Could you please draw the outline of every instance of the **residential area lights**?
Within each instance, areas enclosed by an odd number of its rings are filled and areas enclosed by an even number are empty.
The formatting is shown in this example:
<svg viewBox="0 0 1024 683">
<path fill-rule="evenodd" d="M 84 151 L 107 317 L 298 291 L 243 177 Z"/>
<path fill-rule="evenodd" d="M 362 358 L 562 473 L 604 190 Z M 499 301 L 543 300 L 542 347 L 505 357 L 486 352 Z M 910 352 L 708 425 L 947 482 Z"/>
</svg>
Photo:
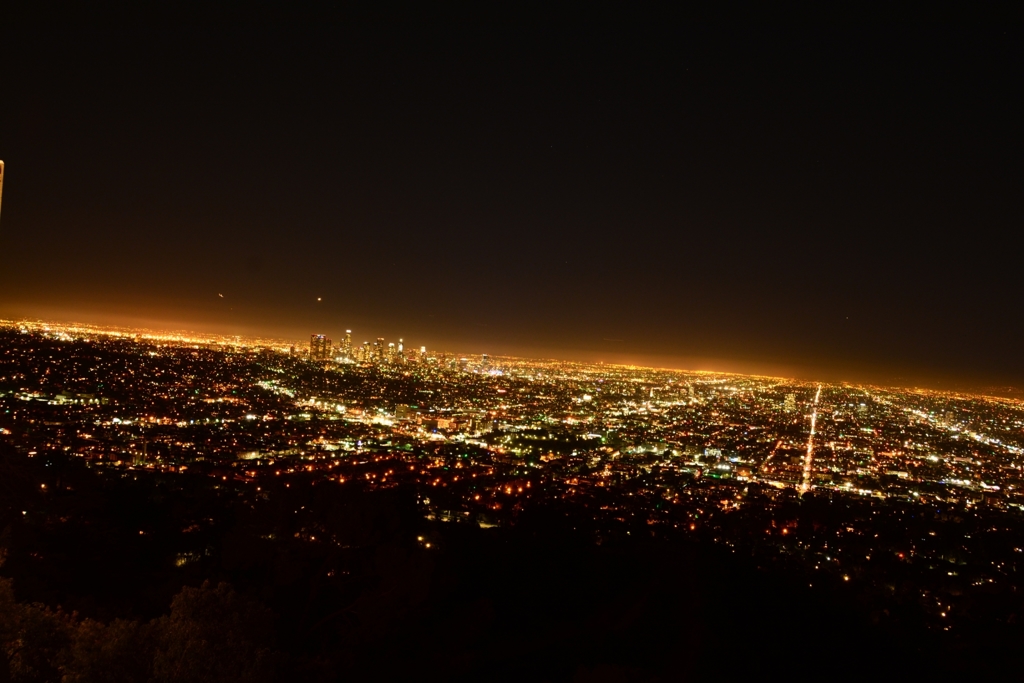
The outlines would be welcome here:
<svg viewBox="0 0 1024 683">
<path fill-rule="evenodd" d="M 0 441 L 29 458 L 69 457 L 99 471 L 168 477 L 208 475 L 256 501 L 274 496 L 275 487 L 327 486 L 409 490 L 429 523 L 475 525 L 485 529 L 519 524 L 529 512 L 543 510 L 599 542 L 619 536 L 692 537 L 738 549 L 802 559 L 809 571 L 835 571 L 847 577 L 869 576 L 881 558 L 936 563 L 943 557 L 971 557 L 971 545 L 985 543 L 986 534 L 1024 517 L 1024 405 L 1021 401 L 975 395 L 847 384 L 809 383 L 781 378 L 432 352 L 371 344 L 368 358 L 330 342 L 328 359 L 296 351 L 282 342 L 14 322 L 0 324 Z M 994 574 L 990 550 L 984 563 L 970 570 L 958 567 L 955 591 L 1006 580 L 1007 574 Z M 827 520 L 808 521 L 807 515 L 824 503 L 832 507 Z M 62 482 L 38 482 L 44 495 L 58 495 Z M 308 543 L 330 543 L 327 534 L 308 532 Z M 945 544 L 954 537 L 961 546 L 954 554 Z M 941 533 L 942 524 L 957 525 L 957 533 Z"/>
</svg>

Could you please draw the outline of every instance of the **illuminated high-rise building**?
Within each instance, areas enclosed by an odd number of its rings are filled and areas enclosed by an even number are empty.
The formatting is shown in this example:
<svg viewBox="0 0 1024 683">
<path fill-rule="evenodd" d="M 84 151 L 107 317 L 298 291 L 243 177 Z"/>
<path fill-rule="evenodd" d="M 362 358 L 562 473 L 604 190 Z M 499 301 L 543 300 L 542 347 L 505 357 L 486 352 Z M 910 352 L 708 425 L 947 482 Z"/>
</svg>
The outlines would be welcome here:
<svg viewBox="0 0 1024 683">
<path fill-rule="evenodd" d="M 397 350 L 399 354 L 403 354 L 404 352 L 404 339 L 400 338 L 398 343 Z"/>
<path fill-rule="evenodd" d="M 383 337 L 379 337 L 376 341 L 375 346 L 375 355 L 377 360 L 381 362 L 384 358 L 385 352 L 385 341 Z"/>
<path fill-rule="evenodd" d="M 318 334 L 311 335 L 310 348 L 310 360 L 328 360 L 331 356 L 331 340 L 326 335 Z"/>
<path fill-rule="evenodd" d="M 351 356 L 352 352 L 352 332 L 350 329 L 346 331 L 344 339 L 342 346 L 342 355 L 347 357 Z"/>
</svg>

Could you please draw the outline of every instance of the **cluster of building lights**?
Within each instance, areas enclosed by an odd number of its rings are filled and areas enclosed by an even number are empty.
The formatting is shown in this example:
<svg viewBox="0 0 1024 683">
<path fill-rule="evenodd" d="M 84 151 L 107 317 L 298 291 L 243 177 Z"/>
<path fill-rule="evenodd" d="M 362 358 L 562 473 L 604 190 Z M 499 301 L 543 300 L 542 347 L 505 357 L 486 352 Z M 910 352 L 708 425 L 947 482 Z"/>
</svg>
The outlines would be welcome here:
<svg viewBox="0 0 1024 683">
<path fill-rule="evenodd" d="M 310 360 L 323 361 L 333 361 L 339 363 L 400 363 L 426 360 L 427 355 L 426 346 L 421 346 L 418 352 L 407 348 L 402 338 L 396 342 L 386 342 L 383 337 L 378 337 L 374 342 L 365 341 L 360 344 L 353 344 L 351 330 L 347 330 L 340 344 L 334 345 L 329 337 L 323 334 L 312 334 L 310 340 L 309 347 L 304 353 Z M 296 347 L 290 347 L 290 352 L 295 355 Z"/>
<path fill-rule="evenodd" d="M 963 394 L 696 372 L 407 350 L 403 341 L 353 344 L 349 332 L 338 345 L 318 334 L 302 352 L 278 341 L 193 336 L 18 322 L 0 325 L 0 438 L 31 457 L 62 451 L 95 467 L 169 473 L 202 472 L 268 496 L 267 480 L 291 487 L 322 482 L 375 489 L 414 487 L 425 517 L 440 523 L 473 523 L 485 528 L 515 524 L 520 512 L 534 505 L 566 514 L 602 538 L 612 534 L 701 534 L 732 547 L 753 537 L 768 538 L 806 556 L 809 567 L 833 568 L 847 578 L 862 570 L 842 548 L 856 546 L 868 565 L 888 553 L 902 562 L 920 558 L 933 564 L 951 553 L 934 536 L 914 537 L 919 520 L 988 520 L 987 515 L 1019 515 L 1024 509 L 1024 402 Z M 851 517 L 827 532 L 802 530 L 790 506 L 814 497 L 840 501 Z M 998 580 L 981 569 L 968 585 Z"/>
</svg>

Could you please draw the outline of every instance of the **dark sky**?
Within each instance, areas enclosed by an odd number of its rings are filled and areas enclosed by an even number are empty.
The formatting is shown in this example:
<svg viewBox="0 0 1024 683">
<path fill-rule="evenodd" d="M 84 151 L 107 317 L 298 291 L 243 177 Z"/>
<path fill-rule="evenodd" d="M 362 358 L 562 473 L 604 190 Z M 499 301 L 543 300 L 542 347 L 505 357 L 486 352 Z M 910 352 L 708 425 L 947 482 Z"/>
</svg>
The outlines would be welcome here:
<svg viewBox="0 0 1024 683">
<path fill-rule="evenodd" d="M 7 164 L 0 232 L 0 316 L 154 325 L 299 337 L 353 328 L 358 341 L 382 336 L 454 351 L 533 354 L 674 366 L 773 372 L 820 378 L 975 385 L 1024 385 L 1021 228 L 1024 215 L 1023 53 L 1020 29 L 901 28 L 797 32 L 791 28 L 447 27 L 439 25 L 163 26 L 0 30 L 0 156 Z"/>
</svg>

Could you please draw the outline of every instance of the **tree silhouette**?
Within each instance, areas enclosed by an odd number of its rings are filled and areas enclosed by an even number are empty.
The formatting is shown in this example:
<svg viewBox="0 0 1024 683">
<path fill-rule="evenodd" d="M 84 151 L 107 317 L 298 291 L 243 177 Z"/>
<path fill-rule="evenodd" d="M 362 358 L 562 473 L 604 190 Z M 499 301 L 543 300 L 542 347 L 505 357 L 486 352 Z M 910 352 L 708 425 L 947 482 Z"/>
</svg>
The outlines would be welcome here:
<svg viewBox="0 0 1024 683">
<path fill-rule="evenodd" d="M 153 623 L 141 623 L 131 620 L 116 619 L 109 624 L 87 619 L 80 622 L 75 629 L 64 677 L 62 683 L 146 683 L 151 677 L 155 643 L 156 630 Z"/>
<path fill-rule="evenodd" d="M 254 683 L 273 680 L 273 662 L 271 648 L 271 613 L 264 607 L 239 595 L 225 582 L 213 587 L 208 581 L 198 588 L 185 587 L 172 601 L 170 614 L 155 621 L 158 643 L 153 661 L 153 680 L 158 682 L 195 683 Z"/>
<path fill-rule="evenodd" d="M 62 666 L 66 657 L 73 627 L 71 619 L 62 612 L 52 610 L 41 604 L 20 604 L 15 601 L 11 580 L 0 578 L 0 645 L 4 659 L 0 664 L 0 681 L 10 681 L 14 683 L 56 683 L 61 681 Z"/>
</svg>

